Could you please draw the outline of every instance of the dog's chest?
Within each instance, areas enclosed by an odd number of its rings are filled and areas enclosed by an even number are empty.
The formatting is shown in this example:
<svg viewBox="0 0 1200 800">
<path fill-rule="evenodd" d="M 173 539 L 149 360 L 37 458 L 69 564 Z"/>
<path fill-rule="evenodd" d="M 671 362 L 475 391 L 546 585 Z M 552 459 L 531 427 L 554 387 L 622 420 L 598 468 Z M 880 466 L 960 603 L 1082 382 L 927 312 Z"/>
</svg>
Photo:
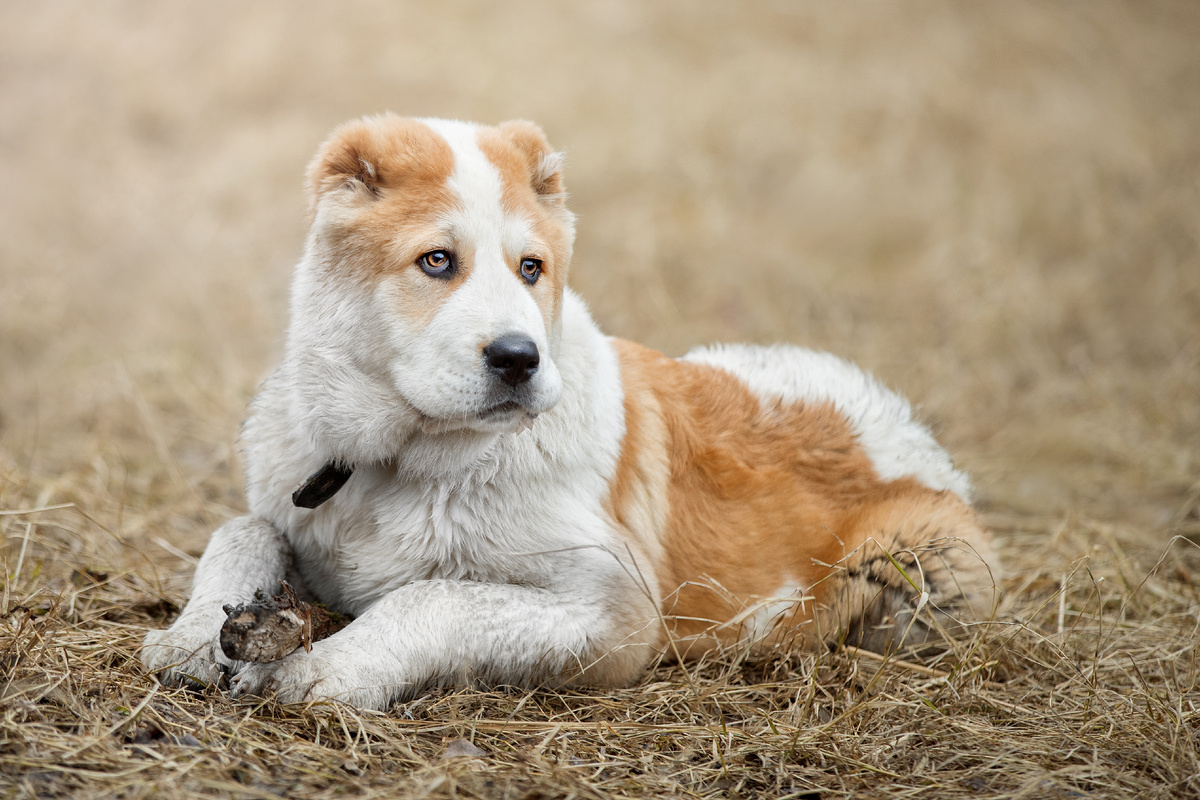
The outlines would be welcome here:
<svg viewBox="0 0 1200 800">
<path fill-rule="evenodd" d="M 396 481 L 394 475 L 363 470 L 333 500 L 288 531 L 299 570 L 308 588 L 329 605 L 350 614 L 359 614 L 385 594 L 413 581 L 440 579 L 498 582 L 528 582 L 532 563 L 523 555 L 543 548 L 542 534 L 536 527 L 537 509 L 518 509 L 522 499 L 512 496 L 511 487 L 490 483 L 462 485 Z"/>
</svg>

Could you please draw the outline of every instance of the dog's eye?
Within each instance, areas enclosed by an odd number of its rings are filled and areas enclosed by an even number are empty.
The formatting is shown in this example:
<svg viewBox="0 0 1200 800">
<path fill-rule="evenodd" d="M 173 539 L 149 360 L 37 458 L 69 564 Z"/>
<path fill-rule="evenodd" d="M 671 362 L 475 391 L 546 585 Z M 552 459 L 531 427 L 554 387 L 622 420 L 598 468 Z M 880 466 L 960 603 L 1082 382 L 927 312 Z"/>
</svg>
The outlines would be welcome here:
<svg viewBox="0 0 1200 800">
<path fill-rule="evenodd" d="M 447 277 L 454 271 L 455 261 L 451 252 L 443 250 L 435 250 L 421 256 L 418 260 L 418 264 L 426 274 L 436 277 Z"/>
<path fill-rule="evenodd" d="M 521 261 L 520 269 L 521 275 L 526 282 L 532 285 L 537 282 L 542 270 L 542 261 L 534 258 L 526 258 Z"/>
</svg>

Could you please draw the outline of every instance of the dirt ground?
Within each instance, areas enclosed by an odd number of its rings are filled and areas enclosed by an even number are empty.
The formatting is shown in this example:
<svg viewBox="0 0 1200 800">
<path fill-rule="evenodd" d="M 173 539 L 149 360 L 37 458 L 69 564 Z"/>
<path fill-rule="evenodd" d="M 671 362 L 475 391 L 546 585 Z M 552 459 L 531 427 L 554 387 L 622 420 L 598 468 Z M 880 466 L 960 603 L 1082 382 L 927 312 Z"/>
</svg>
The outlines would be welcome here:
<svg viewBox="0 0 1200 800">
<path fill-rule="evenodd" d="M 885 3 L 708 2 L 454 3 L 49 3 L 0 5 L 0 517 L 5 575 L 0 642 L 0 794 L 7 797 L 651 797 L 1200 797 L 1200 6 L 1193 2 Z M 445 692 L 377 716 L 326 706 L 299 708 L 166 689 L 141 672 L 135 654 L 145 628 L 165 625 L 187 597 L 191 570 L 212 528 L 244 509 L 235 435 L 248 400 L 281 351 L 290 270 L 304 242 L 302 172 L 315 147 L 337 122 L 378 110 L 476 120 L 535 119 L 567 154 L 567 181 L 580 227 L 571 279 L 606 330 L 678 354 L 710 340 L 790 341 L 852 357 L 913 399 L 974 483 L 1008 569 L 998 621 L 934 663 L 888 662 L 848 653 L 727 656 L 685 671 L 662 667 L 620 693 Z"/>
</svg>

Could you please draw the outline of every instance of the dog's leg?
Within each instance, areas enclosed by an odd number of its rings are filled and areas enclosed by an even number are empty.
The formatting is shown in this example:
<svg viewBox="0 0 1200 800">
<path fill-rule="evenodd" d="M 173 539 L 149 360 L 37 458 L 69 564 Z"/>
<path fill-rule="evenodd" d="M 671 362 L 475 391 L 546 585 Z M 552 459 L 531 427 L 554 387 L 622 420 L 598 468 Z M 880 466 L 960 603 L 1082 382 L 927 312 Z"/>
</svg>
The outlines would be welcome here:
<svg viewBox="0 0 1200 800">
<path fill-rule="evenodd" d="M 592 684 L 625 684 L 635 678 L 650 658 L 656 633 L 634 621 L 645 613 L 653 620 L 653 612 L 596 594 L 562 593 L 533 587 L 463 581 L 431 580 L 404 585 L 382 599 L 343 630 L 314 645 L 310 653 L 299 650 L 275 663 L 250 665 L 231 681 L 235 696 L 273 691 L 284 703 L 334 698 L 362 708 L 386 710 L 393 701 L 407 697 L 435 684 L 558 685 L 573 681 Z"/>
<path fill-rule="evenodd" d="M 843 539 L 852 550 L 835 568 L 823 593 L 822 611 L 817 614 L 818 627 L 827 642 L 861 647 L 885 654 L 904 647 L 923 654 L 944 649 L 943 634 L 960 630 L 963 623 L 991 617 L 999 597 L 997 561 L 989 539 L 972 510 L 953 494 L 920 488 L 863 510 Z"/>
<path fill-rule="evenodd" d="M 173 686 L 185 683 L 217 685 L 223 673 L 237 666 L 221 653 L 218 636 L 226 615 L 222 610 L 223 604 L 234 604 L 251 601 L 256 590 L 263 589 L 270 595 L 277 591 L 279 579 L 287 577 L 291 561 L 290 547 L 285 538 L 272 524 L 260 518 L 245 516 L 230 521 L 214 532 L 196 570 L 192 595 L 180 616 L 168 629 L 147 632 L 140 659 L 148 670 L 159 673 L 163 682 Z"/>
</svg>

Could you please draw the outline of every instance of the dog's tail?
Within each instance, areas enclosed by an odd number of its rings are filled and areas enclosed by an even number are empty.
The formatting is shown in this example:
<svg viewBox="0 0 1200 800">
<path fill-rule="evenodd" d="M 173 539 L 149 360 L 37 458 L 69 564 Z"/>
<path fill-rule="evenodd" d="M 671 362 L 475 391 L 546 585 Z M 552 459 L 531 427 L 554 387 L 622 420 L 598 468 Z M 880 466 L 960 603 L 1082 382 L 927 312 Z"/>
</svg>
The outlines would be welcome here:
<svg viewBox="0 0 1200 800">
<path fill-rule="evenodd" d="M 914 484 L 851 513 L 839 535 L 846 553 L 816 590 L 815 630 L 827 644 L 856 646 L 886 654 L 901 648 L 919 650 L 936 649 L 945 636 L 972 620 L 986 620 L 994 614 L 999 598 L 999 563 L 988 536 L 973 509 L 951 492 L 936 492 Z"/>
</svg>

